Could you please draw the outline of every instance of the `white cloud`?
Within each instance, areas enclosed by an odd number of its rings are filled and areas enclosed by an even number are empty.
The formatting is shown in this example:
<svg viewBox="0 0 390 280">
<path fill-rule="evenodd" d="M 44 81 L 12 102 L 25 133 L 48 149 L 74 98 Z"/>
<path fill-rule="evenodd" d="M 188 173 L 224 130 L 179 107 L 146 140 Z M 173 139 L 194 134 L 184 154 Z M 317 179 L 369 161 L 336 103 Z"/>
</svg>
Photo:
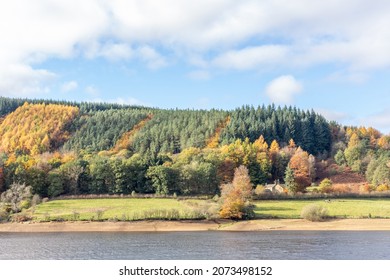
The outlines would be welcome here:
<svg viewBox="0 0 390 280">
<path fill-rule="evenodd" d="M 281 76 L 273 80 L 267 85 L 266 89 L 266 93 L 272 102 L 277 103 L 288 104 L 292 104 L 294 96 L 302 91 L 303 87 L 300 82 L 296 80 L 293 76 L 289 75 L 284 75 L 286 76 Z"/>
<path fill-rule="evenodd" d="M 284 57 L 285 58 L 287 51 L 285 47 L 273 45 L 268 45 L 264 46 L 254 47 L 250 47 L 240 50 L 234 51 L 230 51 L 223 53 L 218 56 L 213 60 L 212 64 L 217 67 L 243 70 L 256 68 L 262 65 L 268 65 L 278 63 L 280 63 Z"/>
<path fill-rule="evenodd" d="M 6 96 L 29 96 L 33 95 L 37 93 L 46 93 L 50 91 L 49 87 L 51 82 L 56 78 L 55 74 L 43 69 L 32 69 L 30 66 L 22 64 L 17 64 L 7 65 L 5 69 L 0 63 L 0 94 Z"/>
<path fill-rule="evenodd" d="M 85 54 L 87 58 L 92 59 L 99 57 L 103 57 L 111 61 L 128 60 L 132 58 L 134 54 L 134 52 L 128 44 L 124 43 L 115 43 L 109 42 L 104 44 L 100 44 L 96 42 L 91 42 L 85 46 Z"/>
<path fill-rule="evenodd" d="M 381 132 L 386 133 L 390 133 L 390 108 L 387 108 L 387 110 L 384 110 L 376 114 L 371 115 L 363 119 L 360 119 L 359 122 L 362 125 L 366 126 L 370 126 L 380 130 Z"/>
<path fill-rule="evenodd" d="M 69 92 L 74 90 L 78 88 L 78 83 L 75 81 L 68 81 L 70 82 L 66 82 L 61 85 L 61 91 L 64 92 Z"/>
<path fill-rule="evenodd" d="M 197 80 L 208 80 L 212 77 L 211 76 L 209 72 L 210 71 L 200 70 L 196 70 L 198 71 L 193 71 L 187 74 L 187 75 L 190 79 Z"/>
<path fill-rule="evenodd" d="M 165 58 L 161 55 L 154 49 L 149 46 L 141 46 L 137 51 L 138 56 L 139 54 L 140 59 L 144 61 L 150 69 L 157 69 L 163 67 L 167 65 L 167 62 Z"/>
<path fill-rule="evenodd" d="M 173 0 L 162 1 L 144 0 L 127 1 L 123 0 L 62 0 L 54 1 L 40 0 L 32 1 L 15 0 L 2 2 L 0 12 L 0 77 L 8 75 L 8 79 L 0 78 L 0 95 L 12 91 L 16 94 L 46 91 L 52 74 L 49 70 L 34 68 L 36 64 L 51 58 L 67 58 L 81 56 L 93 57 L 101 56 L 111 61 L 138 59 L 151 69 L 157 69 L 170 65 L 172 61 L 183 60 L 210 71 L 217 69 L 255 70 L 270 66 L 281 67 L 310 67 L 333 63 L 336 68 L 349 72 L 358 79 L 376 69 L 390 68 L 390 2 L 386 0 L 371 1 L 361 0 L 331 0 L 325 1 L 297 0 L 293 1 L 221 0 L 210 1 L 206 0 L 191 1 Z M 7 74 L 8 69 L 16 66 L 26 69 Z M 169 52 L 169 57 L 163 56 Z"/>
</svg>

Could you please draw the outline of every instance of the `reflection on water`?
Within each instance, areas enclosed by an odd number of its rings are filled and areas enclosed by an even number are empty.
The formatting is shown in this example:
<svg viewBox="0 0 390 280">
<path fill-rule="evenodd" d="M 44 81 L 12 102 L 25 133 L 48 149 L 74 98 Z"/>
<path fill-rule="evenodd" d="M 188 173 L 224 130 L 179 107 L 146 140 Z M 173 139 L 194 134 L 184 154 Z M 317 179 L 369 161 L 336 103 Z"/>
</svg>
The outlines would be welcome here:
<svg viewBox="0 0 390 280">
<path fill-rule="evenodd" d="M 0 259 L 100 259 L 104 260 L 127 259 L 257 259 L 282 260 L 295 259 L 299 260 L 308 259 L 385 259 L 390 260 L 390 232 L 382 231 L 369 232 L 333 231 L 268 231 L 266 232 L 192 232 L 140 233 L 0 233 Z"/>
</svg>

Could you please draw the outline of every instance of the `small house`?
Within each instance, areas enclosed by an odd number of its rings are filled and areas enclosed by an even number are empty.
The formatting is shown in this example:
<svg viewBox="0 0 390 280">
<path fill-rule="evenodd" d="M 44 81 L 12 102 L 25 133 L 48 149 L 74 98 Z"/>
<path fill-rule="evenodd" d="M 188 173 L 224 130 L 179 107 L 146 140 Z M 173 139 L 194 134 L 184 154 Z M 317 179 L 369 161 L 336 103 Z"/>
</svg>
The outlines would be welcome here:
<svg viewBox="0 0 390 280">
<path fill-rule="evenodd" d="M 269 184 L 265 185 L 265 192 L 270 192 L 274 194 L 277 194 L 284 193 L 284 187 L 280 185 L 279 180 L 277 180 L 273 183 L 275 184 Z"/>
</svg>

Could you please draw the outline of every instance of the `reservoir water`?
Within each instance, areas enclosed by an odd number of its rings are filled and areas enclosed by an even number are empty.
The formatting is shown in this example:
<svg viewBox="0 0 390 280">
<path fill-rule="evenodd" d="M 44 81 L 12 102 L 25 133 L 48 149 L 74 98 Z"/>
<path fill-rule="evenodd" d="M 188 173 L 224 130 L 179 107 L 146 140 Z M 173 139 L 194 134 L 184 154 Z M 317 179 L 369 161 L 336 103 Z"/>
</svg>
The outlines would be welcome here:
<svg viewBox="0 0 390 280">
<path fill-rule="evenodd" d="M 100 260 L 163 259 L 199 260 L 206 259 L 257 259 L 280 260 L 305 260 L 309 259 L 332 260 L 372 260 L 381 259 L 390 260 L 390 231 L 266 231 L 264 232 L 195 232 L 123 233 L 0 233 L 0 260 L 11 260 L 66 259 L 73 260 L 96 259 Z"/>
</svg>

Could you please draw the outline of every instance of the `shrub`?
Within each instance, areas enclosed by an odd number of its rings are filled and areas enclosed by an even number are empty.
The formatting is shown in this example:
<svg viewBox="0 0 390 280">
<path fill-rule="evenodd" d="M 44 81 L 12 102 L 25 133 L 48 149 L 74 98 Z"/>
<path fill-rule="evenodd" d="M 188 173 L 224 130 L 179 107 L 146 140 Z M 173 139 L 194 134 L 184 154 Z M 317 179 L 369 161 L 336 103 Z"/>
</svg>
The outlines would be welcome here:
<svg viewBox="0 0 390 280">
<path fill-rule="evenodd" d="M 73 211 L 73 220 L 76 221 L 80 219 L 80 213 L 76 212 L 78 211 Z"/>
<path fill-rule="evenodd" d="M 3 209 L 0 209 L 0 222 L 4 221 L 8 221 L 9 216 L 8 212 Z"/>
<path fill-rule="evenodd" d="M 30 201 L 28 200 L 22 200 L 21 202 L 20 200 L 19 206 L 20 210 L 27 209 L 30 207 Z"/>
<path fill-rule="evenodd" d="M 343 194 L 351 193 L 352 192 L 351 188 L 347 185 L 343 184 L 339 185 L 335 185 L 333 188 L 333 191 L 334 193 Z"/>
<path fill-rule="evenodd" d="M 28 221 L 32 220 L 32 218 L 29 214 L 23 213 L 16 213 L 18 214 L 14 214 L 11 219 L 14 223 L 15 222 L 19 223 Z"/>
<path fill-rule="evenodd" d="M 97 219 L 98 220 L 102 220 L 104 212 L 105 211 L 100 209 L 96 211 Z"/>
<path fill-rule="evenodd" d="M 319 186 L 320 191 L 323 193 L 331 193 L 333 190 L 332 185 L 332 181 L 330 179 L 326 178 L 322 180 Z"/>
<path fill-rule="evenodd" d="M 373 185 L 369 184 L 365 184 L 361 186 L 360 187 L 359 189 L 360 193 L 369 193 L 376 190 L 376 189 Z"/>
<path fill-rule="evenodd" d="M 37 194 L 36 194 L 32 197 L 31 204 L 33 206 L 35 206 L 41 203 L 42 201 L 39 195 Z"/>
<path fill-rule="evenodd" d="M 329 217 L 328 214 L 328 210 L 324 207 L 320 205 L 316 204 L 311 204 L 304 207 L 301 212 L 301 216 L 302 218 L 313 222 L 316 221 L 323 221 L 327 218 Z"/>
<path fill-rule="evenodd" d="M 383 184 L 379 185 L 376 189 L 376 191 L 381 192 L 387 191 L 390 190 L 390 187 L 389 186 L 385 184 Z"/>
<path fill-rule="evenodd" d="M 260 195 L 264 193 L 265 189 L 266 188 L 262 185 L 257 185 L 254 191 L 254 192 L 256 195 Z"/>
<path fill-rule="evenodd" d="M 13 213 L 15 213 L 20 212 L 23 208 L 27 208 L 29 207 L 32 196 L 32 188 L 31 186 L 27 186 L 24 184 L 13 183 L 8 190 L 2 193 L 1 196 L 1 202 L 10 206 Z"/>
</svg>

